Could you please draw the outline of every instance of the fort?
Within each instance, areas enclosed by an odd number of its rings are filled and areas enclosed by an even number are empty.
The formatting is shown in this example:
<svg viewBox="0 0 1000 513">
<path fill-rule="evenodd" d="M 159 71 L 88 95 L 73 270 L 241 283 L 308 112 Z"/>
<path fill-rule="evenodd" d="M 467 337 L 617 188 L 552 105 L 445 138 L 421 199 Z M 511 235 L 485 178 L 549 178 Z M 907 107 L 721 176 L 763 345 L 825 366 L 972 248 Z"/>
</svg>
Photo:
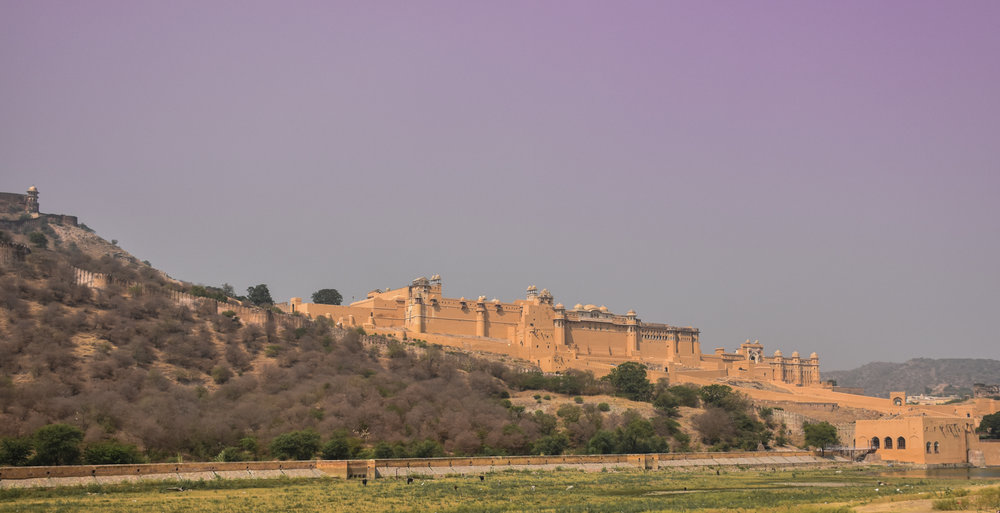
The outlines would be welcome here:
<svg viewBox="0 0 1000 513">
<path fill-rule="evenodd" d="M 702 353 L 699 329 L 643 322 L 632 309 L 623 315 L 612 313 L 604 306 L 578 304 L 568 309 L 547 290 L 529 286 L 525 298 L 507 302 L 480 297 L 474 300 L 443 297 L 440 275 L 429 278 L 420 277 L 406 287 L 368 292 L 367 298 L 344 306 L 308 303 L 297 297 L 278 307 L 289 313 L 298 313 L 308 317 L 326 317 L 343 327 L 359 326 L 370 332 L 473 350 L 505 354 L 532 362 L 544 372 L 558 372 L 570 369 L 588 370 L 599 376 L 605 375 L 616 365 L 629 361 L 645 364 L 653 377 L 737 378 L 809 387 L 821 386 L 817 353 L 803 359 L 797 351 L 787 358 L 779 351 L 765 357 L 763 344 L 747 340 L 731 353 L 720 347 L 709 354 Z"/>
<path fill-rule="evenodd" d="M 39 191 L 35 186 L 31 186 L 24 194 L 0 192 L 0 229 L 22 230 L 29 229 L 38 229 L 47 223 L 51 223 L 78 226 L 78 218 L 75 216 L 41 213 L 39 209 Z"/>
</svg>

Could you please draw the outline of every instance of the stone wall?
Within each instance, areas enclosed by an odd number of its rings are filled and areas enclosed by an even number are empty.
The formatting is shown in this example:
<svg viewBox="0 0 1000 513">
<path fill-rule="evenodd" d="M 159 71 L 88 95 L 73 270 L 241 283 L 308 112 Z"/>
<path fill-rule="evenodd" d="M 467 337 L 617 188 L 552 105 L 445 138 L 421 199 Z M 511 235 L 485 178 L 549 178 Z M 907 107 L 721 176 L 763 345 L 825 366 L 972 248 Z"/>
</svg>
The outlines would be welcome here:
<svg viewBox="0 0 1000 513">
<path fill-rule="evenodd" d="M 23 261 L 27 255 L 31 253 L 30 249 L 26 246 L 16 243 L 4 241 L 0 241 L 0 264 L 8 264 Z"/>
<path fill-rule="evenodd" d="M 261 325 L 275 321 L 276 314 L 273 310 L 256 307 L 250 307 L 234 302 L 221 302 L 211 298 L 196 296 L 180 291 L 170 289 L 150 288 L 135 282 L 120 280 L 109 274 L 97 273 L 74 267 L 74 274 L 76 283 L 94 289 L 103 289 L 113 285 L 141 294 L 153 294 L 160 295 L 177 304 L 191 307 L 206 306 L 215 310 L 219 314 L 230 311 L 244 323 Z M 301 327 L 306 319 L 297 315 L 278 314 L 281 318 L 283 323 L 296 327 Z"/>
</svg>

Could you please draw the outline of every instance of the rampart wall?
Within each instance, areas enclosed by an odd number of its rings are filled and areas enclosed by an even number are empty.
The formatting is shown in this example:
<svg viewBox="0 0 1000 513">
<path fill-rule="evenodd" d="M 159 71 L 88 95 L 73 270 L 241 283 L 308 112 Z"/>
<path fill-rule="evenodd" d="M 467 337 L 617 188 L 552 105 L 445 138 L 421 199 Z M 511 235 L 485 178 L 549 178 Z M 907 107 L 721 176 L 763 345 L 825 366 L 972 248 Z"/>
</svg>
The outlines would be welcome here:
<svg viewBox="0 0 1000 513">
<path fill-rule="evenodd" d="M 221 302 L 211 298 L 196 296 L 177 290 L 145 287 L 141 284 L 130 281 L 120 280 L 109 274 L 97 273 L 74 267 L 74 274 L 76 283 L 94 289 L 104 289 L 110 286 L 117 286 L 137 294 L 153 294 L 161 296 L 177 304 L 190 307 L 201 306 L 214 307 L 216 313 L 221 314 L 230 310 L 243 323 L 261 325 L 275 321 L 275 311 L 268 309 L 245 306 L 235 302 Z M 305 322 L 304 317 L 280 314 L 283 322 L 299 327 Z"/>
<path fill-rule="evenodd" d="M 16 262 L 23 261 L 27 255 L 31 253 L 30 249 L 26 246 L 14 242 L 0 241 L 0 264 L 8 264 Z"/>
</svg>

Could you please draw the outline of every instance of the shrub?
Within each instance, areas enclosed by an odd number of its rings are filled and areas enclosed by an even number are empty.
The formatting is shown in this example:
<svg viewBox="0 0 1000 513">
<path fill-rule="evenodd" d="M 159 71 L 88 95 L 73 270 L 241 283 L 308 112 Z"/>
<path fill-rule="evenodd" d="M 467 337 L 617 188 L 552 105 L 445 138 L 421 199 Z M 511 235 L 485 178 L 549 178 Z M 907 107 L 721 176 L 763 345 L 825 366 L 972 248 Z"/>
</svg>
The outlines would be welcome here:
<svg viewBox="0 0 1000 513">
<path fill-rule="evenodd" d="M 53 424 L 39 428 L 34 435 L 35 456 L 31 460 L 32 465 L 74 465 L 80 462 L 81 454 L 79 445 L 83 439 L 84 433 L 78 428 L 65 424 Z"/>
<path fill-rule="evenodd" d="M 141 463 L 143 459 L 139 451 L 135 445 L 123 444 L 114 439 L 88 444 L 84 452 L 83 460 L 85 464 L 93 465 L 112 464 L 134 464 Z"/>
<path fill-rule="evenodd" d="M 46 248 L 48 243 L 48 238 L 42 233 L 37 231 L 35 232 L 31 232 L 28 237 L 30 242 L 37 247 L 42 248 Z"/>
<path fill-rule="evenodd" d="M 305 460 L 310 459 L 319 451 L 320 445 L 320 437 L 318 433 L 308 429 L 306 430 L 289 432 L 278 436 L 273 439 L 269 446 L 272 456 L 282 460 Z"/>
<path fill-rule="evenodd" d="M 223 384 L 229 381 L 232 377 L 232 371 L 227 367 L 219 365 L 212 369 L 211 374 L 213 381 L 217 384 Z"/>
<path fill-rule="evenodd" d="M 573 398 L 574 402 L 578 404 L 582 404 L 584 401 L 584 399 L 582 397 L 578 396 Z"/>
<path fill-rule="evenodd" d="M 26 465 L 33 450 L 33 444 L 31 438 L 5 438 L 0 441 L 0 466 L 19 466 Z"/>
<path fill-rule="evenodd" d="M 597 405 L 598 410 L 603 411 L 601 412 L 606 412 L 610 411 L 610 406 L 607 402 L 602 402 Z"/>
</svg>

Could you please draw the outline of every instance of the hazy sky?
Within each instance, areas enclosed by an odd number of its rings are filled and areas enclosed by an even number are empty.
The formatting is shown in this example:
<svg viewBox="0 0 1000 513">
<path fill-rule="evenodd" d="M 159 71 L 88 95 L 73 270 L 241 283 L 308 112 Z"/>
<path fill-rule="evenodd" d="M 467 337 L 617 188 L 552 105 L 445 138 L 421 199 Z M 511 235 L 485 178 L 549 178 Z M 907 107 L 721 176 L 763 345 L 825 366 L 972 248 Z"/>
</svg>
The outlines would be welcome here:
<svg viewBox="0 0 1000 513">
<path fill-rule="evenodd" d="M 919 357 L 1000 357 L 996 321 L 1000 306 L 1000 2 L 879 1 L 695 2 L 518 1 L 484 2 L 17 1 L 0 0 L 0 190 L 19 192 L 37 184 L 43 212 L 75 214 L 97 232 L 179 279 L 238 288 L 266 282 L 277 301 L 335 286 L 348 298 L 439 272 L 448 296 L 520 298 L 529 284 L 550 289 L 558 302 L 605 304 L 615 313 L 634 308 L 643 321 L 698 326 L 704 350 L 736 348 L 745 338 L 760 339 L 767 350 L 819 352 L 823 371 Z"/>
</svg>

